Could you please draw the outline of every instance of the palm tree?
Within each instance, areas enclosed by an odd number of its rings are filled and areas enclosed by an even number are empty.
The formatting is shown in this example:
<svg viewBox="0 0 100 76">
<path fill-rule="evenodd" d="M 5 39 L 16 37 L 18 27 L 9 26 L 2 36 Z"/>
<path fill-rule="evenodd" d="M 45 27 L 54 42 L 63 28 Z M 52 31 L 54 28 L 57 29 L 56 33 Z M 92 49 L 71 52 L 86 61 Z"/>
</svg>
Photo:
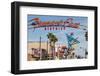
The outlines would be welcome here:
<svg viewBox="0 0 100 76">
<path fill-rule="evenodd" d="M 49 40 L 50 45 L 50 49 L 52 52 L 52 57 L 54 60 L 55 52 L 55 44 L 58 40 L 56 36 L 52 33 L 48 33 L 47 36 Z"/>
</svg>

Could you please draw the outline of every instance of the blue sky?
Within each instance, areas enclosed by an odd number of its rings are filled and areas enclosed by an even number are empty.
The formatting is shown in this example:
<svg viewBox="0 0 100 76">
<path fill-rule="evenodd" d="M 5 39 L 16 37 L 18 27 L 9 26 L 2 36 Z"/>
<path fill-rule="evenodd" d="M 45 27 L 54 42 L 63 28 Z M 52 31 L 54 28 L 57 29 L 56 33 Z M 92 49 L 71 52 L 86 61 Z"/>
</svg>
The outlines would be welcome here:
<svg viewBox="0 0 100 76">
<path fill-rule="evenodd" d="M 88 22 L 87 21 L 88 18 L 87 17 L 73 16 L 59 16 L 45 15 L 28 15 L 28 21 L 34 18 L 40 18 L 40 20 L 45 21 L 51 21 L 55 20 L 56 21 L 65 20 L 69 18 L 73 18 L 73 22 L 77 23 L 81 23 L 81 25 L 86 25 L 86 27 Z"/>
<path fill-rule="evenodd" d="M 39 41 L 40 36 L 41 36 L 41 40 L 43 41 L 47 41 L 48 39 L 47 38 L 47 34 L 50 32 L 54 34 L 55 34 L 58 39 L 58 42 L 56 43 L 61 43 L 66 44 L 67 47 L 67 39 L 65 34 L 70 34 L 72 31 L 74 33 L 73 37 L 76 38 L 78 38 L 78 41 L 81 42 L 77 45 L 80 47 L 87 48 L 87 44 L 85 40 L 84 33 L 85 35 L 85 30 L 72 28 L 66 27 L 66 30 L 44 30 L 44 27 L 40 28 L 36 28 L 33 32 L 33 29 L 28 29 L 28 41 Z M 68 19 L 69 18 L 73 18 L 73 23 L 80 23 L 80 25 L 85 26 L 87 26 L 88 22 L 88 18 L 86 17 L 81 17 L 77 16 L 79 17 L 73 16 L 52 16 L 38 15 L 28 15 L 28 21 L 34 18 L 38 18 L 36 17 L 40 18 L 41 21 L 53 21 L 53 20 L 57 21 L 64 20 L 64 21 Z M 80 54 L 82 54 L 81 52 Z"/>
</svg>

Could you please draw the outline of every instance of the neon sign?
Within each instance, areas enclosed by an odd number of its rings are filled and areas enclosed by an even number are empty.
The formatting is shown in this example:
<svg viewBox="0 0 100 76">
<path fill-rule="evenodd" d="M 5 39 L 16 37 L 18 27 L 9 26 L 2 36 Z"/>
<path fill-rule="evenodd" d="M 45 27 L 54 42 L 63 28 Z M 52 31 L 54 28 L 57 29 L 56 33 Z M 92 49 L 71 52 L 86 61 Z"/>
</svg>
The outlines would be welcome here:
<svg viewBox="0 0 100 76">
<path fill-rule="evenodd" d="M 62 21 L 64 20 L 56 21 L 41 21 L 40 18 L 34 18 L 30 21 L 33 21 L 31 24 L 34 28 L 45 27 L 45 30 L 65 30 L 67 28 L 65 27 L 77 28 L 78 29 L 80 25 L 80 23 L 73 23 L 73 19 L 71 18 L 66 19 L 68 20 Z"/>
</svg>

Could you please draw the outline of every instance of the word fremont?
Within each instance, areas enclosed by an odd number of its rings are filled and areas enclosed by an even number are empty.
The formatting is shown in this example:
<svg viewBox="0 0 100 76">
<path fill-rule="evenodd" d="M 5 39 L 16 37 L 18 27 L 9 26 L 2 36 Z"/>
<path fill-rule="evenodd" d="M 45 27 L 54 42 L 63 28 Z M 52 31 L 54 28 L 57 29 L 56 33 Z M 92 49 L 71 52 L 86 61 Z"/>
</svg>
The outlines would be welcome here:
<svg viewBox="0 0 100 76">
<path fill-rule="evenodd" d="M 78 29 L 80 25 L 80 23 L 75 23 L 73 22 L 73 18 L 69 18 L 64 21 L 65 20 L 55 21 L 41 21 L 40 18 L 34 18 L 31 20 L 29 20 L 33 22 L 30 24 L 34 27 L 32 28 L 46 27 L 43 29 L 48 30 L 65 30 L 67 28 L 65 27 L 77 28 Z"/>
</svg>

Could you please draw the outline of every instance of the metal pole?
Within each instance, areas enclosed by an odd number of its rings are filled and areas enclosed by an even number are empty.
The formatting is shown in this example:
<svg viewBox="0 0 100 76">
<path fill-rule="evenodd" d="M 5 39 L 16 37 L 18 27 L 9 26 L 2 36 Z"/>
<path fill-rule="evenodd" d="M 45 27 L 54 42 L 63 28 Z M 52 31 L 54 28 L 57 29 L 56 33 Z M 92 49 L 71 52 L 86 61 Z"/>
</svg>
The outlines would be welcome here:
<svg viewBox="0 0 100 76">
<path fill-rule="evenodd" d="M 40 53 L 40 61 L 42 59 L 42 55 L 41 44 L 41 35 L 40 38 L 40 42 L 38 43 L 40 43 L 39 47 Z"/>
<path fill-rule="evenodd" d="M 48 56 L 48 52 L 49 54 L 48 49 L 48 40 L 47 43 L 47 58 Z"/>
</svg>

